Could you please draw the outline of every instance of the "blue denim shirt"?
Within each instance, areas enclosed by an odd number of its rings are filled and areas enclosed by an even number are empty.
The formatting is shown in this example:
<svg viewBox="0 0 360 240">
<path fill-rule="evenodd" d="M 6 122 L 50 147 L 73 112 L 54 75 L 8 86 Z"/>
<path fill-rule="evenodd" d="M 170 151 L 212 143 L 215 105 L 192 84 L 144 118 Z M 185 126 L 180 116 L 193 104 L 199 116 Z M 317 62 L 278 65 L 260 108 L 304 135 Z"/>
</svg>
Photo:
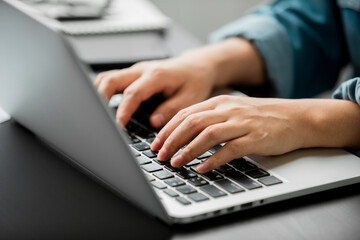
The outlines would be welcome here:
<svg viewBox="0 0 360 240">
<path fill-rule="evenodd" d="M 274 89 L 273 96 L 288 98 L 298 98 L 311 97 L 323 91 L 332 89 L 338 78 L 342 68 L 349 63 L 354 67 L 353 78 L 343 83 L 333 94 L 334 98 L 350 100 L 360 104 L 360 78 L 354 78 L 360 76 L 360 0 L 279 0 L 268 5 L 264 5 L 252 13 L 238 20 L 227 25 L 210 35 L 212 41 L 218 41 L 228 37 L 241 36 L 253 42 L 264 60 L 268 77 Z"/>
</svg>

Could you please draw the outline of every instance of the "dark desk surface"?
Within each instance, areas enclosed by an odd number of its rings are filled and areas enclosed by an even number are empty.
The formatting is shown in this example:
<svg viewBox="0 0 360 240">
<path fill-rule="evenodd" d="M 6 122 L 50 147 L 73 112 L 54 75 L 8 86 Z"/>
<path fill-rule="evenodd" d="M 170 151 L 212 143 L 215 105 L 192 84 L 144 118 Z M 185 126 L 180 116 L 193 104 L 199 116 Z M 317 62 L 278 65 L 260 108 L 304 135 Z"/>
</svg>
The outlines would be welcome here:
<svg viewBox="0 0 360 240">
<path fill-rule="evenodd" d="M 360 219 L 360 184 L 354 185 L 265 206 L 201 222 L 183 226 L 169 226 L 139 210 L 128 202 L 118 197 L 75 169 L 46 147 L 32 134 L 14 122 L 10 121 L 0 125 L 0 239 L 62 239 L 66 238 L 139 239 L 235 239 L 243 238 L 248 239 L 359 239 L 360 233 L 359 225 Z"/>
<path fill-rule="evenodd" d="M 67 239 L 71 238 L 84 239 L 191 239 L 340 239 L 360 239 L 360 184 L 354 185 L 269 205 L 185 226 L 168 226 L 156 219 L 146 214 L 102 187 L 75 169 L 46 147 L 32 134 L 13 121 L 0 124 L 0 239 Z M 176 56 L 182 48 L 194 47 L 198 43 L 190 38 L 182 40 L 182 35 L 181 31 L 172 32 L 168 40 L 173 48 L 173 52 Z"/>
</svg>

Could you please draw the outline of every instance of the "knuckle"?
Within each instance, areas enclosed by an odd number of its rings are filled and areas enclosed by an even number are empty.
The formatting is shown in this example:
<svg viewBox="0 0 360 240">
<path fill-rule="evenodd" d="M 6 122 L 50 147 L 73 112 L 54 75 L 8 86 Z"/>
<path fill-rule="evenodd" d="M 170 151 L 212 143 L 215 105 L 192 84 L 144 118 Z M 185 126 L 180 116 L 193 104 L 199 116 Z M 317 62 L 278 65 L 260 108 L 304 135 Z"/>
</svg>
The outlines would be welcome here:
<svg viewBox="0 0 360 240">
<path fill-rule="evenodd" d="M 166 70 L 164 67 L 157 65 L 156 65 L 150 68 L 150 74 L 154 77 L 161 77 L 165 74 Z"/>
<path fill-rule="evenodd" d="M 134 98 L 138 95 L 138 91 L 137 89 L 128 87 L 128 88 L 125 89 L 123 95 L 127 97 L 128 98 Z"/>
<path fill-rule="evenodd" d="M 225 95 L 218 95 L 220 96 L 216 96 L 214 99 L 215 102 L 221 102 L 225 101 L 229 99 L 229 96 Z"/>
<path fill-rule="evenodd" d="M 215 138 L 219 135 L 219 131 L 218 128 L 217 128 L 213 126 L 211 126 L 207 127 L 204 131 L 204 134 L 207 139 L 211 140 Z"/>
<path fill-rule="evenodd" d="M 244 107 L 240 106 L 236 105 L 238 106 L 231 106 L 226 109 L 227 112 L 232 113 L 237 112 L 241 111 L 240 112 L 244 110 Z"/>
<path fill-rule="evenodd" d="M 179 119 L 185 119 L 188 115 L 189 114 L 187 110 L 185 109 L 180 109 L 182 110 L 178 111 L 177 116 Z"/>
<path fill-rule="evenodd" d="M 199 125 L 199 118 L 194 114 L 192 115 L 191 115 L 187 117 L 186 117 L 185 121 L 185 125 L 190 128 L 193 128 Z"/>
<path fill-rule="evenodd" d="M 103 79 L 103 83 L 105 88 L 109 88 L 115 85 L 116 79 L 113 77 L 104 77 Z"/>
</svg>

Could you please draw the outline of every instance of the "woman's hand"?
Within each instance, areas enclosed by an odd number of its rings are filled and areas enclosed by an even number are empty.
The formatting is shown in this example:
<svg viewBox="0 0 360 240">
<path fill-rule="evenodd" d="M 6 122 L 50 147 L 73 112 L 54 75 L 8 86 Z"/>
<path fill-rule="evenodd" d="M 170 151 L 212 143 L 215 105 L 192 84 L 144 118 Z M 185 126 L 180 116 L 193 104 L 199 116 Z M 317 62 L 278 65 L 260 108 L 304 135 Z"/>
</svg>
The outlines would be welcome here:
<svg viewBox="0 0 360 240">
<path fill-rule="evenodd" d="M 360 111 L 357 105 L 349 101 L 329 100 L 307 100 L 267 99 L 229 96 L 220 96 L 181 110 L 160 132 L 152 145 L 152 150 L 159 150 L 158 159 L 163 161 L 168 160 L 184 145 L 188 144 L 184 149 L 171 159 L 172 166 L 177 167 L 183 166 L 216 145 L 222 143 L 226 144 L 196 168 L 199 173 L 207 172 L 237 158 L 252 154 L 265 155 L 279 155 L 296 149 L 308 147 L 340 147 L 356 143 L 360 145 L 360 126 L 354 119 L 360 120 Z M 342 129 L 343 135 L 339 135 L 338 129 Z M 332 124 L 337 124 L 335 128 Z"/>
<path fill-rule="evenodd" d="M 141 62 L 127 69 L 121 70 L 115 70 L 99 74 L 95 84 L 98 90 L 108 101 L 113 94 L 123 92 L 123 99 L 117 113 L 116 117 L 118 121 L 122 126 L 126 126 L 131 117 L 143 101 L 158 93 L 162 93 L 167 100 L 158 106 L 150 118 L 151 124 L 157 128 L 162 127 L 167 122 L 181 109 L 204 100 L 209 96 L 214 84 L 214 73 L 210 67 L 202 64 L 194 64 L 189 59 L 183 58 L 176 58 L 168 60 Z"/>
<path fill-rule="evenodd" d="M 123 99 L 118 109 L 116 119 L 122 126 L 126 126 L 131 117 L 141 103 L 157 93 L 161 93 L 168 99 L 159 106 L 150 117 L 150 123 L 156 128 L 162 127 L 180 110 L 191 105 L 202 101 L 208 98 L 212 89 L 219 86 L 224 86 L 235 82 L 245 85 L 261 85 L 263 80 L 263 68 L 261 59 L 252 45 L 244 39 L 236 38 L 223 40 L 222 42 L 187 52 L 176 58 L 166 60 L 142 62 L 135 65 L 127 69 L 111 71 L 99 74 L 95 83 L 98 90 L 108 101 L 114 94 L 123 92 Z"/>
</svg>

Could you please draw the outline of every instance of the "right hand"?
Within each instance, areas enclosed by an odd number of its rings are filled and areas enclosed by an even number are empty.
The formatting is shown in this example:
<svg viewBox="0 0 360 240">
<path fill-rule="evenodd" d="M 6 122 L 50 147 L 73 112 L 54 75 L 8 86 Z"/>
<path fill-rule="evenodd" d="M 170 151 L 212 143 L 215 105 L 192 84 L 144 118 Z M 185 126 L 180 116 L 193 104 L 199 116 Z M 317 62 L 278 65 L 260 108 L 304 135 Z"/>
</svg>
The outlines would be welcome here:
<svg viewBox="0 0 360 240">
<path fill-rule="evenodd" d="M 163 126 L 180 110 L 191 105 L 202 101 L 208 98 L 215 82 L 215 74 L 212 67 L 208 64 L 201 63 L 196 61 L 196 57 L 184 55 L 180 57 L 166 60 L 150 61 L 138 63 L 129 68 L 121 70 L 114 70 L 98 74 L 95 85 L 100 93 L 109 101 L 114 94 L 123 93 L 122 101 L 117 111 L 116 118 L 121 126 L 126 126 L 131 117 L 143 101 L 158 93 L 162 93 L 167 99 L 155 109 L 150 118 L 150 122 L 153 127 L 158 128 Z"/>
</svg>

